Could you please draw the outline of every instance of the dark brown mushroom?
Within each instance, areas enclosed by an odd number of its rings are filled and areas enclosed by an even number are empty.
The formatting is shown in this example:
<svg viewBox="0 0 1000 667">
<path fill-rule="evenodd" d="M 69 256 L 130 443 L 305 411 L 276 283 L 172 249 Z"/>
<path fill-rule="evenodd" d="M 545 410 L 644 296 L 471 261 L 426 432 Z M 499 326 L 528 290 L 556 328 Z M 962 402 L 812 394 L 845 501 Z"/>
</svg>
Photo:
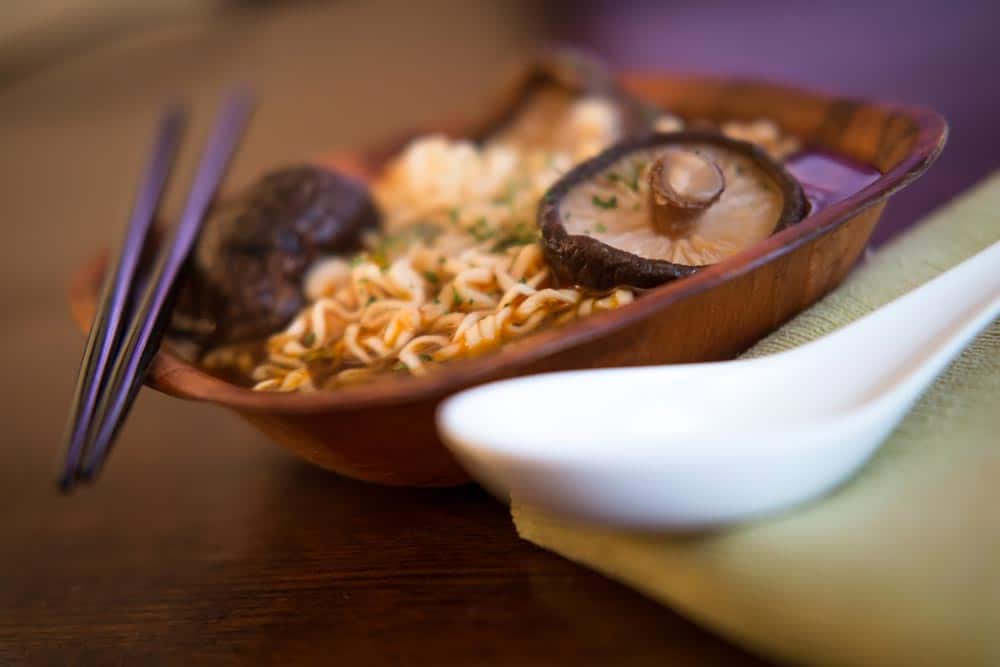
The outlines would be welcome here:
<svg viewBox="0 0 1000 667">
<path fill-rule="evenodd" d="M 585 98 L 606 101 L 618 116 L 619 128 L 623 136 L 648 132 L 654 121 L 662 115 L 656 108 L 624 92 L 609 67 L 591 55 L 571 49 L 559 49 L 546 52 L 517 71 L 514 77 L 503 89 L 502 95 L 489 106 L 492 110 L 470 135 L 478 141 L 500 140 L 537 149 L 560 148 L 558 128 L 565 125 L 566 116 L 574 103 Z"/>
<path fill-rule="evenodd" d="M 207 344 L 218 345 L 261 338 L 283 327 L 305 304 L 302 285 L 305 273 L 319 256 L 359 249 L 363 232 L 378 227 L 378 214 L 366 187 L 358 181 L 316 166 L 306 165 L 281 169 L 266 175 L 241 195 L 216 207 L 207 221 L 190 265 L 173 318 L 173 332 Z"/>
<path fill-rule="evenodd" d="M 678 132 L 648 136 L 619 143 L 564 175 L 543 197 L 538 215 L 546 258 L 561 281 L 596 289 L 608 289 L 620 285 L 648 288 L 684 276 L 729 257 L 805 217 L 808 207 L 800 184 L 781 165 L 756 146 L 712 132 Z"/>
</svg>

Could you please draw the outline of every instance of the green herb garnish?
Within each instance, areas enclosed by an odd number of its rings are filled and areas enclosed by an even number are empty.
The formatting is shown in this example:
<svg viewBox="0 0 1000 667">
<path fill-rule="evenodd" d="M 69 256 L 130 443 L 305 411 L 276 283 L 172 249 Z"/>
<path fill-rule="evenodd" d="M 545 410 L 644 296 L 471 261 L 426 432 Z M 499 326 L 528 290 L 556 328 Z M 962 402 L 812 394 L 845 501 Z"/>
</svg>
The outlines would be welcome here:
<svg viewBox="0 0 1000 667">
<path fill-rule="evenodd" d="M 603 209 L 612 209 L 617 207 L 618 202 L 617 197 L 613 195 L 606 199 L 603 199 L 597 195 L 592 196 L 592 203 L 596 206 Z"/>
<path fill-rule="evenodd" d="M 485 217 L 479 217 L 472 227 L 468 228 L 468 233 L 478 241 L 485 241 L 495 236 L 496 230 L 491 228 Z"/>
<path fill-rule="evenodd" d="M 331 360 L 336 358 L 336 356 L 331 348 L 318 348 L 320 349 L 310 350 L 303 355 L 303 360 L 307 362 L 314 362 L 322 360 Z"/>
<path fill-rule="evenodd" d="M 507 187 L 506 192 L 493 199 L 494 203 L 500 205 L 512 205 L 515 199 L 515 196 L 519 186 L 515 183 L 510 183 Z"/>
<path fill-rule="evenodd" d="M 626 186 L 634 192 L 638 192 L 639 186 L 639 179 L 644 168 L 647 162 L 643 161 L 637 161 L 632 164 L 631 172 L 628 178 L 624 180 Z"/>
<path fill-rule="evenodd" d="M 435 240 L 443 231 L 440 225 L 425 221 L 418 221 L 405 227 L 394 233 L 385 235 L 378 240 L 371 252 L 371 259 L 383 269 L 387 268 L 393 259 L 408 246 L 417 241 L 429 244 Z"/>
<path fill-rule="evenodd" d="M 519 222 L 512 228 L 504 233 L 491 248 L 491 252 L 502 252 L 511 247 L 527 245 L 538 241 L 540 237 L 538 229 L 524 222 Z"/>
<path fill-rule="evenodd" d="M 433 359 L 432 355 L 424 353 L 420 353 L 419 358 L 423 361 L 428 362 L 433 361 Z"/>
<path fill-rule="evenodd" d="M 316 337 L 314 332 L 308 332 L 303 336 L 302 340 L 302 344 L 307 347 L 311 347 L 316 341 Z"/>
<path fill-rule="evenodd" d="M 404 371 L 409 368 L 402 362 L 398 362 L 392 366 L 391 370 L 395 372 Z"/>
<path fill-rule="evenodd" d="M 603 233 L 607 231 L 607 228 L 603 223 L 599 223 L 595 225 L 595 230 L 599 233 Z"/>
<path fill-rule="evenodd" d="M 427 281 L 431 283 L 436 285 L 440 282 L 440 278 L 435 272 L 431 271 L 424 271 L 423 275 Z"/>
<path fill-rule="evenodd" d="M 452 295 L 452 308 L 455 309 L 459 308 L 462 304 L 462 299 L 458 292 L 453 288 Z"/>
<path fill-rule="evenodd" d="M 376 301 L 376 296 L 372 295 L 370 295 L 367 300 L 366 305 L 370 305 Z"/>
</svg>

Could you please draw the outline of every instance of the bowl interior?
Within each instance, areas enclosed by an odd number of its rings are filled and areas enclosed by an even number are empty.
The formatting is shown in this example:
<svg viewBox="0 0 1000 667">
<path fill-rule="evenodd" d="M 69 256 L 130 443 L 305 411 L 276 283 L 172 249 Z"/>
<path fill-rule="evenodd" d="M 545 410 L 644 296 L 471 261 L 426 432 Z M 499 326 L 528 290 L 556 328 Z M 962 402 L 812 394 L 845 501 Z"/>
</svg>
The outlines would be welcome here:
<svg viewBox="0 0 1000 667">
<path fill-rule="evenodd" d="M 713 120 L 771 118 L 806 144 L 877 167 L 884 175 L 865 189 L 729 259 L 692 276 L 655 288 L 636 301 L 615 311 L 589 316 L 559 329 L 544 330 L 482 357 L 456 362 L 432 375 L 416 378 L 386 377 L 345 391 L 283 394 L 255 392 L 209 375 L 165 347 L 157 355 L 146 382 L 158 390 L 187 399 L 211 401 L 243 411 L 292 414 L 341 411 L 420 400 L 432 400 L 484 381 L 544 370 L 546 357 L 567 348 L 614 334 L 630 324 L 771 261 L 826 232 L 865 209 L 878 204 L 923 173 L 943 147 L 948 128 L 942 117 L 931 110 L 853 100 L 779 85 L 751 81 L 636 73 L 623 76 L 624 85 L 633 93 L 685 117 Z M 77 322 L 86 330 L 93 316 L 106 256 L 92 260 L 77 274 L 71 286 L 71 306 Z M 367 152 L 318 156 L 317 161 L 369 179 L 391 151 L 384 147 Z"/>
</svg>

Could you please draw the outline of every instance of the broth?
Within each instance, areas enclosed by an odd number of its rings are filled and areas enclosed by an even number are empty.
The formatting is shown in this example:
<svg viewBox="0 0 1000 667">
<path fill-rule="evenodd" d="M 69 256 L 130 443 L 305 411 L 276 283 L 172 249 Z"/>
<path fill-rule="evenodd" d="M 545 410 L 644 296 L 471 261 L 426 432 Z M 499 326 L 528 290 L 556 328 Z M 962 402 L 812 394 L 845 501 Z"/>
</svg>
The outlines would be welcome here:
<svg viewBox="0 0 1000 667">
<path fill-rule="evenodd" d="M 810 214 L 824 209 L 857 193 L 877 181 L 882 174 L 874 168 L 846 158 L 818 150 L 809 150 L 798 153 L 788 160 L 785 166 L 788 170 L 801 184 L 811 206 Z"/>
</svg>

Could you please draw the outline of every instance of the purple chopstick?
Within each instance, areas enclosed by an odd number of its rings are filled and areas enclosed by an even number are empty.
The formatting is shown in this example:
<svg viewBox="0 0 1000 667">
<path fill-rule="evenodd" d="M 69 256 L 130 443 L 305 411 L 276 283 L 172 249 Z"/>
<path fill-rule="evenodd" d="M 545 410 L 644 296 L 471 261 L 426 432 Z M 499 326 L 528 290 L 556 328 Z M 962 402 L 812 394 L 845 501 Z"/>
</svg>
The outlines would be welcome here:
<svg viewBox="0 0 1000 667">
<path fill-rule="evenodd" d="M 59 486 L 66 491 L 71 487 L 100 391 L 106 383 L 106 370 L 114 349 L 121 339 L 129 292 L 134 280 L 139 260 L 180 141 L 185 119 L 184 112 L 176 107 L 167 111 L 161 119 L 153 150 L 152 158 L 146 168 L 119 252 L 117 265 L 107 271 L 99 303 L 86 344 L 78 376 L 67 426 L 65 463 L 59 479 Z"/>
<path fill-rule="evenodd" d="M 249 95 L 237 91 L 228 97 L 201 159 L 185 209 L 168 242 L 158 256 L 156 264 L 125 337 L 123 350 L 112 366 L 109 382 L 96 411 L 97 417 L 92 423 L 83 463 L 76 476 L 82 479 L 92 479 L 101 468 L 120 425 L 132 404 L 165 331 L 169 315 L 168 305 L 176 292 L 177 278 L 197 238 L 207 209 L 246 126 L 252 105 Z"/>
</svg>

